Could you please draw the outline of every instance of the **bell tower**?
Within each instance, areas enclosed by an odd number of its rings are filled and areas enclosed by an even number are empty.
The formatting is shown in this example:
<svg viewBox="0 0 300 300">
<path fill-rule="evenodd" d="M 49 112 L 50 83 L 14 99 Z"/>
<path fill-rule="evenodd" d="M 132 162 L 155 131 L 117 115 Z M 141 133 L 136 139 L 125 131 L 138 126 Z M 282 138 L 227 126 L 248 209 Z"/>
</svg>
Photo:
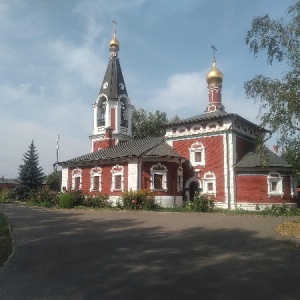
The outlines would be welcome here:
<svg viewBox="0 0 300 300">
<path fill-rule="evenodd" d="M 108 66 L 101 86 L 100 91 L 95 103 L 93 104 L 94 116 L 94 120 L 93 133 L 90 137 L 92 144 L 92 152 L 95 152 L 102 148 L 108 148 L 117 144 L 120 142 L 130 139 L 132 134 L 131 127 L 132 113 L 133 107 L 130 102 L 127 92 L 125 83 L 122 72 L 118 55 L 120 44 L 116 37 L 116 21 L 113 21 L 114 27 L 113 37 L 109 45 L 110 56 Z"/>
</svg>

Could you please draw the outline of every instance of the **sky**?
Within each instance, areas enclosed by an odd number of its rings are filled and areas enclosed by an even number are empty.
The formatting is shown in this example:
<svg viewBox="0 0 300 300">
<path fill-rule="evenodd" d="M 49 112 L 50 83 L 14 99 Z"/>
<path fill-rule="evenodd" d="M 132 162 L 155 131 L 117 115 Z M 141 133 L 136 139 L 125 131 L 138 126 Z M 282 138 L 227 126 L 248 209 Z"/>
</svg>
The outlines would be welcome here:
<svg viewBox="0 0 300 300">
<path fill-rule="evenodd" d="M 206 75 L 211 68 L 213 54 L 211 46 L 215 45 L 217 49 L 216 55 L 217 65 L 224 75 L 222 101 L 227 112 L 237 114 L 259 125 L 257 117 L 260 105 L 252 99 L 247 99 L 244 90 L 244 82 L 250 80 L 257 74 L 278 77 L 287 69 L 285 65 L 274 65 L 270 67 L 266 62 L 266 56 L 264 52 L 255 59 L 245 42 L 245 38 L 254 17 L 267 14 L 276 19 L 284 16 L 288 7 L 296 1 L 288 0 L 150 0 L 0 0 L 0 138 L 0 176 L 7 178 L 17 177 L 23 156 L 28 150 L 33 139 L 39 157 L 39 163 L 45 174 L 50 174 L 56 161 L 56 141 L 59 133 L 59 162 L 91 152 L 91 142 L 89 138 L 93 130 L 93 115 L 92 104 L 96 101 L 109 59 L 109 43 L 113 35 L 113 20 L 117 21 L 117 37 L 120 43 L 119 57 L 130 101 L 137 108 L 142 108 L 148 111 L 165 111 L 169 118 L 178 115 L 183 118 L 191 117 L 203 113 L 208 103 Z"/>
</svg>

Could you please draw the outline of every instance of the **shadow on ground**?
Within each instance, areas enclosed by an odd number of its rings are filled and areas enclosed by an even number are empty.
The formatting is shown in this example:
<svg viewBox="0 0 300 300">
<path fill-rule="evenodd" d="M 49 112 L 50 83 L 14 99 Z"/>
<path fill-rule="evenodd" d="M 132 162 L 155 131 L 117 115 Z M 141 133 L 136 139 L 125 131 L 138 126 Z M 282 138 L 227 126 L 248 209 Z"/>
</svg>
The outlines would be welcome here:
<svg viewBox="0 0 300 300">
<path fill-rule="evenodd" d="M 10 264 L 0 275 L 0 299 L 298 299 L 300 294 L 299 282 L 300 268 L 300 256 L 287 247 L 282 241 L 257 237 L 256 232 L 250 230 L 217 228 L 213 230 L 203 226 L 193 226 L 180 230 L 172 230 L 142 220 L 142 216 L 138 214 L 114 213 L 92 212 L 92 216 L 85 212 L 77 211 L 72 212 L 21 207 L 0 208 L 4 211 L 11 221 L 17 244 L 16 251 Z M 174 218 L 182 219 L 174 213 Z"/>
</svg>

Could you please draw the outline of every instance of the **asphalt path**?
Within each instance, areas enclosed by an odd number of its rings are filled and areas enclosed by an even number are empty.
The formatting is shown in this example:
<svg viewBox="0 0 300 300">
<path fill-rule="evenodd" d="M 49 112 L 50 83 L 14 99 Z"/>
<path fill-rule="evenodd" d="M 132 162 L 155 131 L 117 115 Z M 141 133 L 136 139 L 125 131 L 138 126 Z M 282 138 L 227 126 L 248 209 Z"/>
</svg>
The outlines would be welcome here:
<svg viewBox="0 0 300 300">
<path fill-rule="evenodd" d="M 289 239 L 277 235 L 274 230 L 275 226 L 287 220 L 300 220 L 299 218 L 256 217 L 250 216 L 229 216 L 216 214 L 192 213 L 120 212 L 84 210 L 61 210 L 38 208 L 31 208 L 19 204 L 15 205 L 0 205 L 0 211 L 5 213 L 10 222 L 15 241 L 15 250 L 9 262 L 0 271 L 0 299 L 116 299 L 152 299 L 273 299 L 300 299 L 300 253 L 288 246 Z"/>
</svg>

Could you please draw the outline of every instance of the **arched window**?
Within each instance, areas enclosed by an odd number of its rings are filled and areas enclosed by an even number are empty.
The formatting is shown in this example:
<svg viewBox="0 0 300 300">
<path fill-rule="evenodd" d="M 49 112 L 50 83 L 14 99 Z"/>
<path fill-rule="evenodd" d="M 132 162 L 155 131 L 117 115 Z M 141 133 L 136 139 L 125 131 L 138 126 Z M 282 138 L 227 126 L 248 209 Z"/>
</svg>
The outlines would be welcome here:
<svg viewBox="0 0 300 300">
<path fill-rule="evenodd" d="M 101 97 L 98 104 L 97 119 L 97 125 L 98 127 L 103 126 L 105 126 L 105 122 L 106 108 L 106 103 L 107 103 L 105 98 L 103 97 Z"/>
<path fill-rule="evenodd" d="M 90 191 L 99 191 L 99 193 L 102 189 L 102 169 L 99 167 L 94 167 L 96 168 L 92 168 L 90 172 Z"/>
<path fill-rule="evenodd" d="M 216 195 L 216 177 L 214 173 L 212 172 L 206 172 L 203 177 L 203 193 L 208 194 Z"/>
<path fill-rule="evenodd" d="M 121 108 L 120 106 L 121 114 L 121 126 L 124 127 L 128 128 L 127 111 L 126 112 L 127 108 L 125 102 L 124 98 L 123 100 L 122 98 L 120 101 Z"/>
<path fill-rule="evenodd" d="M 267 177 L 268 191 L 268 195 L 269 197 L 274 196 L 281 196 L 281 198 L 284 194 L 283 191 L 283 179 L 278 172 L 270 172 Z"/>
<path fill-rule="evenodd" d="M 150 170 L 151 174 L 151 180 L 150 189 L 156 191 L 163 191 L 167 192 L 168 189 L 167 184 L 167 171 L 168 171 L 166 166 L 161 164 L 159 161 L 157 164 L 152 166 Z"/>
<path fill-rule="evenodd" d="M 194 166 L 205 166 L 205 148 L 201 142 L 196 142 L 192 144 L 190 150 L 189 148 L 190 154 L 190 161 L 193 167 Z"/>
<path fill-rule="evenodd" d="M 124 191 L 124 169 L 121 165 L 120 167 L 118 164 L 116 166 L 112 167 L 111 173 L 112 175 L 112 180 L 111 191 Z"/>
<path fill-rule="evenodd" d="M 72 171 L 72 190 L 80 190 L 82 187 L 82 170 L 78 168 L 77 168 Z"/>
</svg>

